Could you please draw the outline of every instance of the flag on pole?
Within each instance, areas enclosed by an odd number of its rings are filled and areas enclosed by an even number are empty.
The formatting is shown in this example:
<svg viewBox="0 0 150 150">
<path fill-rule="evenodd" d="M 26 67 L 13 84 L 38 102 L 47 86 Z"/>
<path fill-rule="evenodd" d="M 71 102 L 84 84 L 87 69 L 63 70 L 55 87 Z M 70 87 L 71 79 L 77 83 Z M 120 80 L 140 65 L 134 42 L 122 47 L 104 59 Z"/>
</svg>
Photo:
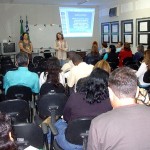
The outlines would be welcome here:
<svg viewBox="0 0 150 150">
<path fill-rule="evenodd" d="M 21 16 L 20 17 L 20 40 L 21 38 L 21 37 L 24 32 L 23 24 L 23 20 Z"/>
<path fill-rule="evenodd" d="M 26 18 L 26 27 L 25 25 L 26 29 L 26 33 L 30 34 L 29 33 L 29 29 L 27 15 Z"/>
</svg>

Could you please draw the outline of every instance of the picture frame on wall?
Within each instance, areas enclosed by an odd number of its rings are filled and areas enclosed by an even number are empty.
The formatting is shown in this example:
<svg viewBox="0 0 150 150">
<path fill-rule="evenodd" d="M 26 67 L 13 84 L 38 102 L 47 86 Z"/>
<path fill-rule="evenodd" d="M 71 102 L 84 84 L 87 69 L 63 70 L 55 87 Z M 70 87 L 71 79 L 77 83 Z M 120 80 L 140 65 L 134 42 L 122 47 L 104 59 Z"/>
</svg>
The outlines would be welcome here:
<svg viewBox="0 0 150 150">
<path fill-rule="evenodd" d="M 119 22 L 117 21 L 113 22 L 111 22 L 111 43 L 118 43 L 119 41 Z"/>
<path fill-rule="evenodd" d="M 106 42 L 109 43 L 110 41 L 110 23 L 108 22 L 104 22 L 106 23 L 102 23 L 101 26 L 101 38 L 102 36 L 101 40 L 102 42 Z"/>
<path fill-rule="evenodd" d="M 150 17 L 146 18 L 137 18 L 136 21 L 136 38 L 137 36 L 136 40 L 136 44 L 139 45 L 139 44 L 148 45 L 150 44 Z"/>
<path fill-rule="evenodd" d="M 133 19 L 129 19 L 131 20 L 122 20 L 121 23 L 121 38 L 122 42 L 125 42 L 123 43 L 127 42 L 131 44 L 133 44 Z"/>
</svg>

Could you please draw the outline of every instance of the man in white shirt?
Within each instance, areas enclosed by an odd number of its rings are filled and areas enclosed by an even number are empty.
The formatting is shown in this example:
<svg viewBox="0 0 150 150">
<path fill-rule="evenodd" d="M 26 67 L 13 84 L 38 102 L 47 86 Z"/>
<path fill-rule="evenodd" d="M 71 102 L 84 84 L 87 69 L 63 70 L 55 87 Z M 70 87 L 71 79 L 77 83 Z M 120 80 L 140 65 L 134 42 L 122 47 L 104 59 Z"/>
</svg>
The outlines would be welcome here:
<svg viewBox="0 0 150 150">
<path fill-rule="evenodd" d="M 77 81 L 81 78 L 83 78 L 89 76 L 92 71 L 94 66 L 93 65 L 87 64 L 84 62 L 83 61 L 81 56 L 77 54 L 73 57 L 72 61 L 75 66 L 71 69 L 67 79 L 67 83 L 69 87 L 74 87 L 72 86 L 76 85 Z"/>
<path fill-rule="evenodd" d="M 69 51 L 71 52 L 68 52 L 68 59 L 69 61 L 62 66 L 61 70 L 65 73 L 71 70 L 74 66 L 73 62 L 72 61 L 73 56 L 77 54 L 73 51 Z"/>
</svg>

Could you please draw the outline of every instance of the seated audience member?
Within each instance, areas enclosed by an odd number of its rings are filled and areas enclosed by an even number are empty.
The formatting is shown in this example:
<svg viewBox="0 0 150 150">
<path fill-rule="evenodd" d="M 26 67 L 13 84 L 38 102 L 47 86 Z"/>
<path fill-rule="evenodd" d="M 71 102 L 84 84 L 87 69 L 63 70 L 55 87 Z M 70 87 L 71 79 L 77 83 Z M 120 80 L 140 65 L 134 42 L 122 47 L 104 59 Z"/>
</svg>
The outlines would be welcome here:
<svg viewBox="0 0 150 150">
<path fill-rule="evenodd" d="M 146 50 L 144 53 L 144 59 L 139 68 L 137 72 L 136 73 L 137 78 L 138 76 L 139 86 L 145 88 L 149 86 L 150 86 L 150 83 L 147 83 L 143 81 L 144 74 L 149 70 L 150 70 L 150 50 Z"/>
<path fill-rule="evenodd" d="M 119 62 L 118 58 L 118 54 L 116 52 L 116 47 L 114 45 L 110 45 L 109 48 L 109 53 L 107 53 L 105 54 L 103 59 L 109 61 L 107 62 L 112 62 L 116 63 L 117 66 Z"/>
<path fill-rule="evenodd" d="M 119 44 L 116 45 L 116 53 L 119 53 L 121 51 L 123 44 L 121 41 L 117 43 Z"/>
<path fill-rule="evenodd" d="M 8 116 L 1 113 L 0 114 L 0 150 L 18 150 L 17 146 L 14 141 L 12 137 L 11 136 L 11 130 L 12 132 L 11 124 L 11 120 Z"/>
<path fill-rule="evenodd" d="M 92 46 L 97 46 L 99 50 L 98 42 L 97 41 L 93 41 Z"/>
<path fill-rule="evenodd" d="M 130 43 L 126 43 L 128 42 L 124 43 L 123 49 L 120 51 L 119 56 L 119 67 L 122 67 L 123 66 L 123 62 L 125 58 L 130 57 L 132 57 L 132 52 L 130 47 Z"/>
<path fill-rule="evenodd" d="M 69 51 L 68 54 L 68 59 L 69 61 L 62 66 L 61 70 L 65 73 L 71 70 L 74 66 L 73 62 L 72 61 L 73 56 L 77 54 L 73 51 Z"/>
<path fill-rule="evenodd" d="M 76 54 L 73 58 L 72 60 L 74 65 L 75 65 L 70 71 L 67 79 L 67 83 L 69 87 L 74 87 L 72 86 L 76 85 L 77 81 L 81 78 L 83 78 L 89 76 L 93 69 L 93 65 L 85 64 L 87 63 L 83 62 L 82 57 L 80 55 Z"/>
<path fill-rule="evenodd" d="M 109 74 L 111 72 L 111 68 L 108 62 L 102 59 L 103 60 L 98 61 L 95 65 L 93 69 L 99 68 L 104 70 L 108 72 Z"/>
<path fill-rule="evenodd" d="M 144 54 L 144 47 L 141 43 L 139 46 L 138 44 L 137 51 L 136 53 L 135 53 L 133 57 L 133 61 L 137 62 L 141 60 L 142 58 L 143 60 Z"/>
<path fill-rule="evenodd" d="M 3 86 L 5 90 L 5 94 L 7 93 L 7 89 L 12 86 L 19 85 L 21 85 L 31 88 L 32 92 L 37 93 L 39 93 L 39 78 L 37 74 L 29 71 L 28 69 L 29 59 L 27 54 L 23 53 L 22 54 L 21 52 L 16 55 L 16 64 L 18 67 L 18 69 L 13 71 L 8 71 L 4 77 L 4 84 Z"/>
<path fill-rule="evenodd" d="M 95 65 L 101 58 L 98 50 L 98 45 L 96 41 L 94 41 L 92 47 L 91 52 L 86 55 L 85 60 L 86 63 L 89 64 Z"/>
<path fill-rule="evenodd" d="M 84 117 L 88 117 L 92 118 L 97 116 L 98 115 L 106 112 L 112 109 L 109 99 L 108 88 L 108 80 L 109 74 L 105 71 L 99 68 L 98 68 L 94 70 L 93 70 L 90 76 L 79 80 L 79 83 L 77 83 L 77 93 L 73 93 L 69 98 L 65 106 L 63 116 L 64 120 L 59 120 L 56 124 L 59 133 L 56 137 L 57 142 L 60 146 L 61 147 L 66 150 L 79 149 L 77 150 L 82 149 L 82 146 L 80 145 L 75 145 L 68 142 L 65 138 L 65 130 L 67 127 L 67 123 L 75 119 Z"/>
<path fill-rule="evenodd" d="M 47 80 L 48 73 L 51 73 L 49 72 L 53 73 L 53 72 L 56 70 L 54 69 L 59 70 L 59 82 L 63 85 L 65 85 L 65 79 L 63 71 L 62 73 L 60 67 L 60 63 L 58 59 L 59 58 L 53 57 L 49 57 L 51 58 L 47 59 L 47 65 L 46 69 L 47 67 L 46 71 L 45 71 L 40 74 L 40 79 L 39 80 L 40 88 Z"/>
<path fill-rule="evenodd" d="M 150 144 L 149 140 L 150 134 L 150 116 L 149 118 L 150 111 L 149 107 L 145 106 L 146 105 L 137 104 L 135 101 L 135 97 L 137 90 L 137 78 L 133 70 L 127 67 L 123 67 L 117 69 L 113 71 L 109 77 L 109 95 L 111 103 L 112 107 L 113 105 L 113 110 L 110 111 L 100 115 L 92 120 L 89 132 L 88 143 L 88 150 L 104 150 L 108 149 L 115 150 L 145 150 L 150 148 Z"/>
<path fill-rule="evenodd" d="M 101 55 L 103 56 L 107 51 L 108 53 L 107 47 L 108 47 L 106 42 L 103 42 L 102 45 L 102 50 L 101 48 L 99 52 L 100 54 Z M 102 59 L 103 59 L 103 58 L 102 57 Z"/>
<path fill-rule="evenodd" d="M 53 93 L 64 93 L 65 91 L 65 90 L 64 86 L 60 83 L 60 78 L 59 80 L 60 74 L 60 63 L 58 59 L 56 58 L 49 58 L 47 61 L 47 72 L 45 72 L 46 74 L 46 80 L 44 84 L 43 83 L 40 89 L 40 95 L 44 95 L 52 92 Z M 43 77 L 41 76 L 40 76 L 41 78 Z M 43 78 L 45 77 L 44 75 Z"/>
</svg>

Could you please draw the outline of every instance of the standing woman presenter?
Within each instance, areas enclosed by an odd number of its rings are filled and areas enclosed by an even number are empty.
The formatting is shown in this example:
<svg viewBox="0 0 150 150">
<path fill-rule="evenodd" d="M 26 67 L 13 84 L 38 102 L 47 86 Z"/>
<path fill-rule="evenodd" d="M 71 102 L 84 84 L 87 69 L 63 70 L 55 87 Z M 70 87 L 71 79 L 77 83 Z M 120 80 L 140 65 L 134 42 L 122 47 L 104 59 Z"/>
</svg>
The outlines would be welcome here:
<svg viewBox="0 0 150 150">
<path fill-rule="evenodd" d="M 56 35 L 56 38 L 54 47 L 56 51 L 56 56 L 59 60 L 60 61 L 60 65 L 63 66 L 63 64 L 64 64 L 67 57 L 68 44 L 67 43 L 63 36 L 64 35 L 60 32 L 59 31 Z"/>
<path fill-rule="evenodd" d="M 19 42 L 19 47 L 21 52 L 28 54 L 29 60 L 32 61 L 32 55 L 33 47 L 28 35 L 28 33 L 23 33 L 22 36 L 21 40 Z"/>
</svg>

